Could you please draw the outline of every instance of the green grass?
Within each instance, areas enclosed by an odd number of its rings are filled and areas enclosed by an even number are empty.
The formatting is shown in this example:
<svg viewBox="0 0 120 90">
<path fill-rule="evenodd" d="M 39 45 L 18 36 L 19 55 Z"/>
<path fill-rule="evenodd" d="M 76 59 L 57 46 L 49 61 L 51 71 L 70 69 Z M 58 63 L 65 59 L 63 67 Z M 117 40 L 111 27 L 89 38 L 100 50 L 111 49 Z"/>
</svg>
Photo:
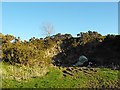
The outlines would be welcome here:
<svg viewBox="0 0 120 90">
<path fill-rule="evenodd" d="M 117 70 L 112 70 L 105 68 L 95 68 L 93 69 L 97 71 L 98 72 L 94 72 L 89 69 L 88 70 L 84 70 L 84 69 L 80 71 L 76 72 L 74 70 L 72 71 L 73 75 L 73 76 L 68 75 L 66 76 L 67 77 L 63 76 L 63 71 L 62 73 L 63 68 L 61 69 L 56 68 L 58 67 L 49 67 L 47 73 L 40 77 L 33 77 L 25 79 L 19 80 L 18 80 L 15 78 L 4 78 L 2 81 L 2 87 L 5 88 L 103 88 L 101 87 L 113 88 L 118 87 L 118 82 L 119 78 L 118 77 L 119 71 Z M 5 66 L 1 69 L 8 70 L 9 71 L 7 71 L 3 72 L 5 73 L 9 73 L 8 75 L 14 74 L 12 73 L 8 69 L 9 65 L 2 65 Z M 85 71 L 87 72 L 84 72 Z"/>
</svg>

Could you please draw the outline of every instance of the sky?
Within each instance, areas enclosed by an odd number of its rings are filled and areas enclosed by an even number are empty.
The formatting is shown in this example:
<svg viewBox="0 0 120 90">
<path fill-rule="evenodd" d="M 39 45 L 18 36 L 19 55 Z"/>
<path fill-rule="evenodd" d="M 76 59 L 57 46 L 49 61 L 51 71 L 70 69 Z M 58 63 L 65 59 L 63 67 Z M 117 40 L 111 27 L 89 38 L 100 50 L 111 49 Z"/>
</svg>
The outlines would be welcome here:
<svg viewBox="0 0 120 90">
<path fill-rule="evenodd" d="M 118 34 L 118 3 L 116 2 L 55 2 L 57 3 L 53 2 L 3 2 L 2 5 L 2 33 L 5 34 L 9 34 L 13 35 L 17 37 L 19 36 L 22 40 L 28 40 L 32 37 L 40 38 L 43 37 L 41 30 L 43 23 L 51 23 L 54 27 L 54 34 L 60 33 L 64 34 L 66 33 L 71 34 L 74 36 L 75 36 L 80 32 L 87 32 L 88 30 L 100 32 L 102 35 L 113 34 Z"/>
</svg>

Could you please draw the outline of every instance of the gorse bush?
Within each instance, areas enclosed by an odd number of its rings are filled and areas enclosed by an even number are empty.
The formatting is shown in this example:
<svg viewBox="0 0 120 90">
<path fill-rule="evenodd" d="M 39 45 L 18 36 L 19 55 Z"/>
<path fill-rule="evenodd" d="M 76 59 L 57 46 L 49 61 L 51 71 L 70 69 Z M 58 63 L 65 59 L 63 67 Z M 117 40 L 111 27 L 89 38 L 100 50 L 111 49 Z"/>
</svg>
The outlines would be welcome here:
<svg viewBox="0 0 120 90">
<path fill-rule="evenodd" d="M 35 61 L 36 62 L 46 61 L 44 60 L 48 61 L 45 59 L 49 59 L 48 58 L 44 58 L 45 52 L 43 51 L 47 48 L 43 48 L 45 47 L 43 43 L 42 42 L 42 41 L 36 39 L 36 40 L 28 42 L 22 42 L 18 41 L 13 43 L 9 42 L 2 43 L 3 56 L 3 60 L 6 62 L 11 62 L 9 63 L 13 64 L 17 63 L 26 65 L 28 64 L 33 65 Z"/>
<path fill-rule="evenodd" d="M 45 57 L 47 56 L 45 55 L 47 50 L 53 47 L 59 39 L 58 37 L 61 35 L 55 35 L 55 37 L 54 38 L 50 37 L 50 36 L 43 39 L 38 39 L 34 37 L 32 38 L 28 41 L 24 41 L 24 42 L 20 40 L 20 37 L 17 38 L 11 35 L 6 35 L 0 34 L 0 36 L 2 39 L 2 44 L 3 56 L 2 54 L 3 61 L 8 62 L 11 64 L 20 63 L 18 64 L 28 65 L 26 64 L 34 65 L 35 62 L 44 63 L 46 63 L 47 64 L 52 62 L 49 56 Z"/>
<path fill-rule="evenodd" d="M 27 65 L 28 64 L 32 66 L 33 65 L 37 62 L 38 63 L 43 64 L 41 63 L 49 64 L 53 62 L 52 59 L 56 62 L 59 60 L 61 63 L 62 64 L 67 64 L 71 65 L 72 64 L 78 59 L 80 55 L 84 55 L 83 54 L 89 58 L 92 58 L 92 60 L 97 62 L 101 64 L 105 63 L 109 61 L 109 64 L 113 62 L 118 63 L 118 58 L 120 58 L 117 54 L 115 55 L 114 53 L 118 53 L 120 52 L 119 47 L 119 43 L 120 39 L 119 35 L 111 35 L 103 36 L 100 34 L 94 31 L 89 31 L 87 32 L 81 32 L 78 34 L 76 35 L 79 37 L 72 37 L 72 35 L 70 34 L 64 34 L 59 33 L 55 35 L 42 38 L 39 39 L 34 37 L 30 39 L 28 40 L 30 41 L 21 41 L 19 36 L 18 38 L 17 38 L 11 35 L 6 35 L 0 34 L 0 36 L 2 39 L 2 55 L 3 61 L 8 62 L 11 64 L 15 64 L 15 63 Z M 112 53 L 112 54 L 109 59 L 108 57 L 107 53 Z M 113 59 L 112 58 L 116 58 L 116 60 L 112 60 Z M 101 60 L 98 58 L 102 58 L 102 59 Z M 111 60 L 107 60 L 110 59 L 112 59 Z M 101 57 L 105 57 L 103 58 Z M 105 54 L 102 54 L 103 53 Z"/>
</svg>

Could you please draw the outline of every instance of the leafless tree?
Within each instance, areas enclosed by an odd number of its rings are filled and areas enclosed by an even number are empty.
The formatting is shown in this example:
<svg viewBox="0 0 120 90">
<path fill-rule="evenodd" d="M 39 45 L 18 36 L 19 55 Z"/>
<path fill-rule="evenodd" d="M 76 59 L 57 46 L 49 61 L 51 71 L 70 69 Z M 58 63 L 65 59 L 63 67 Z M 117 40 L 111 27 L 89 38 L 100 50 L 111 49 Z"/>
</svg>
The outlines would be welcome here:
<svg viewBox="0 0 120 90">
<path fill-rule="evenodd" d="M 45 23 L 42 25 L 42 29 L 41 29 L 43 33 L 43 35 L 48 36 L 52 36 L 50 35 L 54 33 L 54 28 L 53 24 L 49 23 Z"/>
</svg>

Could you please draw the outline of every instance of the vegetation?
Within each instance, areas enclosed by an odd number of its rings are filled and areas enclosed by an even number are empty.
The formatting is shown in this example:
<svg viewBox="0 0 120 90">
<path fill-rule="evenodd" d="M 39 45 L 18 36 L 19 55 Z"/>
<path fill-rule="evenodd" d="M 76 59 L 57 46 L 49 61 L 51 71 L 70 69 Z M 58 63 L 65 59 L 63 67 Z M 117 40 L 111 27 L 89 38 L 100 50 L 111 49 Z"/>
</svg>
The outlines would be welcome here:
<svg viewBox="0 0 120 90">
<path fill-rule="evenodd" d="M 65 68 L 63 68 L 59 69 L 55 67 L 50 67 L 48 72 L 42 77 L 39 76 L 35 77 L 28 78 L 28 76 L 26 77 L 23 75 L 21 75 L 25 77 L 21 79 L 19 79 L 14 76 L 15 78 L 11 78 L 11 76 L 9 76 L 3 79 L 2 83 L 2 87 L 5 88 L 104 88 L 117 88 L 119 87 L 118 80 L 118 75 L 119 71 L 117 70 L 112 70 L 105 68 L 91 68 L 91 69 L 83 67 L 81 68 L 75 68 L 70 72 L 74 74 L 72 75 L 66 74 L 66 76 L 64 76 L 62 71 L 67 69 Z M 7 69 L 7 73 L 9 73 L 9 75 L 15 75 L 15 73 L 12 73 L 10 68 L 9 71 Z M 23 69 L 22 70 L 19 75 L 20 75 L 25 72 Z M 10 66 L 4 65 L 4 67 L 8 67 Z M 75 70 L 78 69 L 77 71 Z M 27 71 L 26 73 L 28 73 Z M 35 73 L 34 75 L 36 75 Z"/>
<path fill-rule="evenodd" d="M 119 83 L 119 77 L 120 61 L 119 63 L 120 55 L 119 57 L 120 50 L 119 45 L 120 47 L 120 35 L 109 35 L 103 36 L 100 34 L 94 31 L 89 31 L 87 32 L 80 32 L 80 33 L 76 35 L 79 37 L 74 37 L 73 38 L 71 34 L 64 34 L 64 35 L 60 33 L 56 34 L 57 35 L 50 36 L 50 34 L 44 38 L 40 38 L 40 39 L 33 37 L 27 41 L 21 41 L 20 37 L 17 38 L 13 36 L 8 34 L 4 36 L 1 32 L 0 35 L 0 42 L 3 44 L 0 44 L 0 50 L 3 50 L 0 54 L 0 59 L 2 59 L 0 70 L 0 74 L 2 79 L 2 87 L 5 88 L 105 88 L 118 88 Z M 93 63 L 92 68 L 87 68 L 87 63 L 84 64 L 83 67 L 73 67 L 73 64 L 78 61 L 80 55 L 84 55 L 88 58 L 88 62 L 92 62 Z"/>
</svg>

